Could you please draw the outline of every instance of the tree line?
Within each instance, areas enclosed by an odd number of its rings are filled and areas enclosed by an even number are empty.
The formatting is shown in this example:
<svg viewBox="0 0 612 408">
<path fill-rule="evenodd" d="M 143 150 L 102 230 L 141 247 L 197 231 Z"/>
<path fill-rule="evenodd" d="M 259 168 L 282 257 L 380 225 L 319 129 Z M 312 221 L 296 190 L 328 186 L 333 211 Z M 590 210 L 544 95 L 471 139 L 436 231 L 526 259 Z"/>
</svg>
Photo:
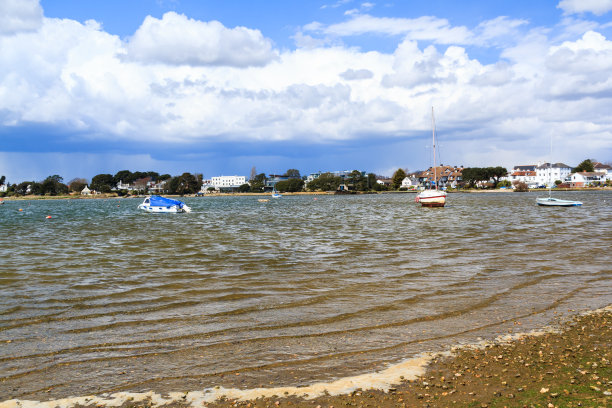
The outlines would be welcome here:
<svg viewBox="0 0 612 408">
<path fill-rule="evenodd" d="M 118 189 L 119 184 L 130 184 L 135 193 L 147 193 L 149 182 L 158 183 L 165 181 L 162 192 L 166 194 L 193 194 L 199 191 L 202 185 L 202 174 L 184 173 L 178 177 L 151 171 L 146 172 L 123 170 L 114 174 L 98 174 L 92 178 L 89 188 L 102 193 L 109 193 L 114 190 L 120 195 L 128 194 L 127 190 Z M 40 182 L 32 181 L 25 181 L 18 184 L 9 185 L 4 195 L 46 195 L 55 196 L 81 192 L 88 184 L 86 179 L 76 178 L 65 184 L 62 177 L 58 175 L 53 175 Z M 2 176 L 0 186 L 7 180 Z"/>
</svg>

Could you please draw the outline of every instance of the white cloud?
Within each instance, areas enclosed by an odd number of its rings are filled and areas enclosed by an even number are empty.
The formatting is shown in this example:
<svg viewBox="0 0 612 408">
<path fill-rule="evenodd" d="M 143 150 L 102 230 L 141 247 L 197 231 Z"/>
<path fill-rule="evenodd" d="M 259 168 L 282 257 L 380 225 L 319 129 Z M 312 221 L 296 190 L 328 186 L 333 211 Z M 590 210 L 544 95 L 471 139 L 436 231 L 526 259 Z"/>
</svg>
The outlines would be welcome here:
<svg viewBox="0 0 612 408">
<path fill-rule="evenodd" d="M 265 65 L 276 57 L 270 40 L 264 38 L 260 31 L 241 27 L 230 29 L 224 27 L 219 21 L 204 22 L 190 19 L 184 15 L 173 12 L 168 12 L 160 19 L 148 16 L 128 43 L 128 55 L 131 59 L 148 63 L 163 63 L 177 65 L 217 65 L 242 67 Z"/>
<path fill-rule="evenodd" d="M 415 40 L 428 40 L 443 44 L 459 43 L 460 44 L 472 41 L 470 31 L 465 27 L 452 27 L 447 20 L 429 16 L 420 17 L 415 19 L 399 18 L 375 17 L 368 15 L 358 15 L 345 22 L 325 26 L 317 22 L 304 26 L 304 30 L 329 35 L 343 37 L 361 35 L 371 33 L 375 33 L 385 35 L 405 35 L 408 39 Z"/>
<path fill-rule="evenodd" d="M 482 45 L 495 44 L 501 39 L 509 37 L 516 37 L 519 33 L 518 28 L 527 25 L 529 21 L 522 19 L 510 19 L 504 15 L 496 18 L 482 22 L 476 27 L 475 32 L 476 33 L 473 37 L 475 42 Z"/>
<path fill-rule="evenodd" d="M 561 0 L 557 6 L 559 8 L 563 10 L 565 14 L 571 14 L 584 13 L 589 12 L 596 15 L 602 15 L 612 10 L 612 0 Z"/>
<path fill-rule="evenodd" d="M 148 18 L 128 42 L 101 30 L 99 23 L 44 18 L 39 29 L 0 37 L 0 122 L 6 130 L 34 124 L 60 127 L 73 136 L 51 135 L 67 145 L 75 141 L 103 146 L 110 140 L 116 146 L 151 146 L 165 143 L 197 149 L 216 143 L 236 142 L 236 146 L 250 142 L 282 140 L 303 143 L 336 143 L 367 138 L 370 144 L 398 138 L 406 142 L 429 134 L 429 108 L 435 105 L 445 163 L 472 165 L 502 164 L 507 166 L 534 161 L 538 151 L 548 152 L 548 138 L 551 133 L 560 139 L 560 155 L 556 160 L 576 164 L 580 159 L 597 155 L 590 146 L 612 153 L 612 120 L 608 111 L 612 94 L 612 42 L 594 29 L 576 36 L 566 24 L 556 28 L 573 34 L 562 42 L 550 36 L 550 29 L 537 27 L 521 33 L 527 23 L 502 17 L 484 23 L 472 31 L 429 16 L 418 19 L 384 19 L 361 16 L 351 21 L 354 26 L 313 24 L 304 29 L 308 34 L 333 33 L 344 35 L 373 32 L 403 35 L 394 52 L 361 51 L 299 33 L 295 38 L 309 45 L 295 50 L 273 51 L 269 42 L 257 30 L 224 28 L 220 23 L 204 23 L 171 12 L 160 19 Z M 501 48 L 501 59 L 486 63 L 477 60 L 464 43 L 477 43 L 477 32 L 489 43 Z M 414 169 L 429 164 L 420 162 L 401 165 Z M 438 45 L 421 45 L 418 38 L 424 38 Z M 517 36 L 511 44 L 505 38 Z M 88 144 L 74 149 L 88 150 Z"/>
<path fill-rule="evenodd" d="M 43 11 L 38 0 L 2 0 L 0 3 L 0 34 L 13 34 L 21 32 L 37 30 L 42 24 Z"/>
</svg>

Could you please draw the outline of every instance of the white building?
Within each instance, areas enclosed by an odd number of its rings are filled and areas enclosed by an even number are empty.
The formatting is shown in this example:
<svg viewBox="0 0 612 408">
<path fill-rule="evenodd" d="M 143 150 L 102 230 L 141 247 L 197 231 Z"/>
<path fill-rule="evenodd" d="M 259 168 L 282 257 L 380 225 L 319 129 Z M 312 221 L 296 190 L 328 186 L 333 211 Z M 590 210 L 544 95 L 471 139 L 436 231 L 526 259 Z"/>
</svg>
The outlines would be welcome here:
<svg viewBox="0 0 612 408">
<path fill-rule="evenodd" d="M 8 187 L 7 184 L 4 184 L 0 185 L 0 192 L 6 192 Z"/>
<path fill-rule="evenodd" d="M 573 173 L 564 180 L 567 182 L 569 182 L 571 187 L 586 187 L 596 183 L 605 183 L 607 173 L 603 172 L 579 172 L 577 173 Z"/>
<path fill-rule="evenodd" d="M 400 188 L 414 189 L 415 188 L 420 184 L 418 178 L 414 177 L 411 177 L 413 178 L 406 176 L 402 181 Z"/>
<path fill-rule="evenodd" d="M 82 195 L 91 195 L 91 191 L 86 184 L 85 187 L 82 189 L 81 194 Z"/>
<path fill-rule="evenodd" d="M 569 177 L 571 173 L 571 167 L 563 163 L 556 163 L 552 164 L 548 163 L 544 163 L 538 165 L 535 170 L 536 172 L 536 183 L 541 186 L 542 185 L 552 185 L 558 180 L 562 181 Z"/>
<path fill-rule="evenodd" d="M 537 184 L 537 175 L 536 171 L 532 171 L 526 170 L 524 171 L 520 170 L 512 172 L 508 177 L 504 178 L 508 180 L 512 183 L 519 182 L 525 183 L 529 186 L 535 187 Z"/>
<path fill-rule="evenodd" d="M 612 166 L 605 164 L 599 163 L 595 163 L 594 166 L 594 171 L 600 173 L 605 173 L 605 180 L 612 180 Z"/>
<path fill-rule="evenodd" d="M 211 177 L 211 185 L 218 189 L 221 188 L 235 188 L 239 187 L 244 184 L 246 184 L 246 177 L 242 176 L 221 176 L 217 177 Z"/>
</svg>

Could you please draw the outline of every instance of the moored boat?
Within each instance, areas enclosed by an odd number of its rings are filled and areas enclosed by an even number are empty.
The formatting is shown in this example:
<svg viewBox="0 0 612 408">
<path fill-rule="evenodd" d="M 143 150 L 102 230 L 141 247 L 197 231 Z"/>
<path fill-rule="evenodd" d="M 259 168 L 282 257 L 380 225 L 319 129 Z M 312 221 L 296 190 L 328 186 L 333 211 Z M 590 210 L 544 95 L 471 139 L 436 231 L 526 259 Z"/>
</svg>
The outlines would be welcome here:
<svg viewBox="0 0 612 408">
<path fill-rule="evenodd" d="M 160 196 L 155 195 L 151 195 L 146 197 L 143 203 L 139 204 L 138 208 L 148 212 L 157 213 L 178 213 L 189 212 L 192 210 L 188 206 L 181 201 Z"/>
<path fill-rule="evenodd" d="M 420 203 L 422 207 L 444 207 L 447 195 L 446 191 L 440 190 L 438 188 L 436 161 L 435 129 L 435 124 L 434 111 L 432 106 L 432 128 L 433 150 L 433 159 L 434 179 L 430 185 L 430 189 L 420 192 L 415 199 L 415 202 Z"/>
<path fill-rule="evenodd" d="M 536 203 L 537 201 L 537 205 L 542 206 L 559 206 L 564 207 L 577 206 L 581 206 L 582 202 L 579 201 L 565 200 L 549 197 L 547 198 L 537 198 Z"/>
<path fill-rule="evenodd" d="M 552 196 L 552 161 L 549 164 L 548 197 L 537 198 L 536 202 L 538 206 L 563 207 L 581 206 L 582 202 L 579 201 L 565 200 L 554 198 Z M 550 154 L 552 158 L 552 149 L 553 141 L 551 135 L 550 148 Z"/>
<path fill-rule="evenodd" d="M 424 207 L 443 207 L 446 202 L 446 197 L 447 195 L 445 191 L 434 189 L 430 190 L 425 190 L 418 194 L 414 202 L 420 203 Z"/>
</svg>

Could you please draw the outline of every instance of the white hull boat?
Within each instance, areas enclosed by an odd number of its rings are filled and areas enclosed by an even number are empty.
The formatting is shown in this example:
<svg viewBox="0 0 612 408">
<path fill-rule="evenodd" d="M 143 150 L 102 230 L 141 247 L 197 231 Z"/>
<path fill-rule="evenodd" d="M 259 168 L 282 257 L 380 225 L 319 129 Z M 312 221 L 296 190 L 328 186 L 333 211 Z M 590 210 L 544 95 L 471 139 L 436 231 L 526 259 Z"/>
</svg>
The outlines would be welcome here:
<svg viewBox="0 0 612 408">
<path fill-rule="evenodd" d="M 437 190 L 425 190 L 418 194 L 415 200 L 416 202 L 421 204 L 424 207 L 443 207 L 445 204 L 447 195 L 445 191 Z"/>
<path fill-rule="evenodd" d="M 187 213 L 191 211 L 190 207 L 178 200 L 171 199 L 164 197 L 153 195 L 145 198 L 145 200 L 137 208 L 152 213 Z"/>
<path fill-rule="evenodd" d="M 552 177 L 548 184 L 548 197 L 537 198 L 536 202 L 538 206 L 561 207 L 566 207 L 581 206 L 582 202 L 579 201 L 565 200 L 554 198 L 552 196 Z M 550 145 L 551 156 L 552 158 L 552 135 L 551 137 L 551 147 Z M 552 167 L 552 159 L 549 165 L 549 169 L 553 168 Z M 549 176 L 552 176 L 552 171 L 549 170 Z"/>
<path fill-rule="evenodd" d="M 537 198 L 536 202 L 540 206 L 558 206 L 562 207 L 581 206 L 583 202 L 577 201 L 565 200 L 549 197 L 547 198 Z"/>
<path fill-rule="evenodd" d="M 415 202 L 420 203 L 422 207 L 444 207 L 446 200 L 447 195 L 446 191 L 438 190 L 438 184 L 436 168 L 436 161 L 435 128 L 435 124 L 434 111 L 432 106 L 432 129 L 433 151 L 433 159 L 434 177 L 433 181 L 434 189 L 425 190 L 419 193 L 415 199 Z"/>
</svg>

